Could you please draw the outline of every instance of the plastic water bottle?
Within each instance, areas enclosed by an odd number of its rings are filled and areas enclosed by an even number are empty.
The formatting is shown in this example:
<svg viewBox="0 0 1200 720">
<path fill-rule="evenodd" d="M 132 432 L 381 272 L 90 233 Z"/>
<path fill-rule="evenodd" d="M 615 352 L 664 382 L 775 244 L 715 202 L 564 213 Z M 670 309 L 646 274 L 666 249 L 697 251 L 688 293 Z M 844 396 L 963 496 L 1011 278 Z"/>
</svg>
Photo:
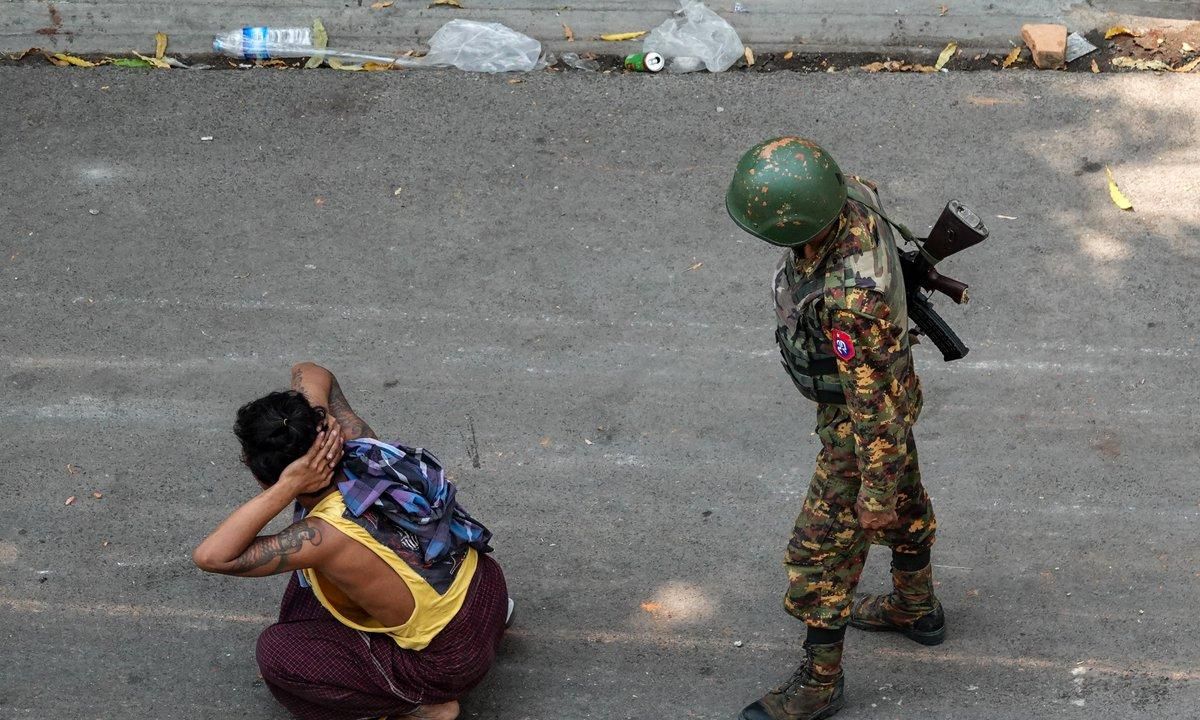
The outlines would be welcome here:
<svg viewBox="0 0 1200 720">
<path fill-rule="evenodd" d="M 313 55 L 316 51 L 313 45 L 311 29 L 306 27 L 288 28 L 261 27 L 247 27 L 219 35 L 214 38 L 213 47 L 215 51 L 234 58 L 255 60 L 282 57 L 304 57 Z"/>
</svg>

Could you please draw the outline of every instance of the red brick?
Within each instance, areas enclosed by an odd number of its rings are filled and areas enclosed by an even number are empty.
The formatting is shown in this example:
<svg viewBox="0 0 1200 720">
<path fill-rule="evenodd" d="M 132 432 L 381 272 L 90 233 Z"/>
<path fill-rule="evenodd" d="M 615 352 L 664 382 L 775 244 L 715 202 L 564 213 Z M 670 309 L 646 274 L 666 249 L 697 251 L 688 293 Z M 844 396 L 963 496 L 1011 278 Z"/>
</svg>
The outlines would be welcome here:
<svg viewBox="0 0 1200 720">
<path fill-rule="evenodd" d="M 1065 57 L 1067 37 L 1067 29 L 1064 25 L 1050 24 L 1027 24 L 1022 27 L 1021 32 L 1023 40 L 1032 52 L 1034 65 L 1043 69 L 1057 69 L 1065 66 Z"/>
</svg>

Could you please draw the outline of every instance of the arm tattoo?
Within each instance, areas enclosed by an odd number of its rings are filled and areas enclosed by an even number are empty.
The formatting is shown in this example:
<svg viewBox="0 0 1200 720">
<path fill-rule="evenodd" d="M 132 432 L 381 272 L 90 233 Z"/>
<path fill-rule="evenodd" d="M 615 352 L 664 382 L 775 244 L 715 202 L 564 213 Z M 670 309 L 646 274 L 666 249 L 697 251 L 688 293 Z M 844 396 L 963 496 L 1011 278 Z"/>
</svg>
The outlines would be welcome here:
<svg viewBox="0 0 1200 720">
<path fill-rule="evenodd" d="M 362 437 L 377 438 L 376 434 L 370 426 L 353 411 L 345 397 L 335 376 L 332 380 L 329 396 L 329 411 L 342 427 L 346 437 L 352 439 Z"/>
<path fill-rule="evenodd" d="M 243 554 L 235 560 L 232 569 L 233 573 L 245 573 L 267 565 L 272 562 L 276 562 L 273 571 L 277 572 L 284 567 L 289 556 L 299 551 L 305 542 L 318 547 L 322 541 L 320 529 L 309 521 L 303 520 L 286 528 L 276 535 L 257 538 Z"/>
</svg>

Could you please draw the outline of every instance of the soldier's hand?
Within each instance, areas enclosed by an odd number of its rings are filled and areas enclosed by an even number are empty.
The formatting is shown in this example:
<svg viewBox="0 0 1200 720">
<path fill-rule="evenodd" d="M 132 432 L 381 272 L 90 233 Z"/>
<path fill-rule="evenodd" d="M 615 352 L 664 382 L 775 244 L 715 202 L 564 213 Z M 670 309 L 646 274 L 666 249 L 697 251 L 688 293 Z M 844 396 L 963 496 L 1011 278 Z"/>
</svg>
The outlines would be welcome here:
<svg viewBox="0 0 1200 720">
<path fill-rule="evenodd" d="M 881 530 L 890 528 L 896 526 L 899 522 L 898 515 L 894 509 L 883 511 L 869 511 L 864 508 L 861 499 L 856 502 L 855 509 L 860 526 L 865 530 Z"/>
</svg>

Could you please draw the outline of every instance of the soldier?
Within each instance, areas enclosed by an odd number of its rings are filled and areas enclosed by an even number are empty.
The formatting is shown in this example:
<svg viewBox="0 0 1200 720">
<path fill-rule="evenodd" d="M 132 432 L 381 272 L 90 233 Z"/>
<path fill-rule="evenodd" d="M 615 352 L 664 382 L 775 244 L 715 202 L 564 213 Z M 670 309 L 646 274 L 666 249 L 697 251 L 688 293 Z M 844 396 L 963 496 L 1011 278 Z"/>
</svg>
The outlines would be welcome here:
<svg viewBox="0 0 1200 720">
<path fill-rule="evenodd" d="M 891 227 L 880 211 L 876 185 L 864 179 L 845 177 L 831 156 L 812 141 L 797 137 L 783 137 L 758 144 L 742 157 L 725 200 L 730 217 L 744 230 L 769 243 L 787 248 L 775 274 L 773 288 L 777 321 L 776 335 L 785 368 L 802 395 L 818 404 L 816 431 L 822 443 L 811 484 L 785 554 L 789 583 L 784 609 L 806 623 L 805 659 L 790 680 L 742 710 L 742 720 L 816 720 L 834 715 L 844 704 L 841 660 L 846 624 L 866 630 L 895 631 L 927 646 L 941 643 L 945 635 L 944 612 L 933 591 L 930 556 L 936 525 L 929 498 L 921 482 L 912 430 L 921 408 L 921 391 L 910 350 L 905 288 Z M 893 591 L 888 595 L 854 596 L 871 543 L 887 544 L 892 550 Z"/>
</svg>

